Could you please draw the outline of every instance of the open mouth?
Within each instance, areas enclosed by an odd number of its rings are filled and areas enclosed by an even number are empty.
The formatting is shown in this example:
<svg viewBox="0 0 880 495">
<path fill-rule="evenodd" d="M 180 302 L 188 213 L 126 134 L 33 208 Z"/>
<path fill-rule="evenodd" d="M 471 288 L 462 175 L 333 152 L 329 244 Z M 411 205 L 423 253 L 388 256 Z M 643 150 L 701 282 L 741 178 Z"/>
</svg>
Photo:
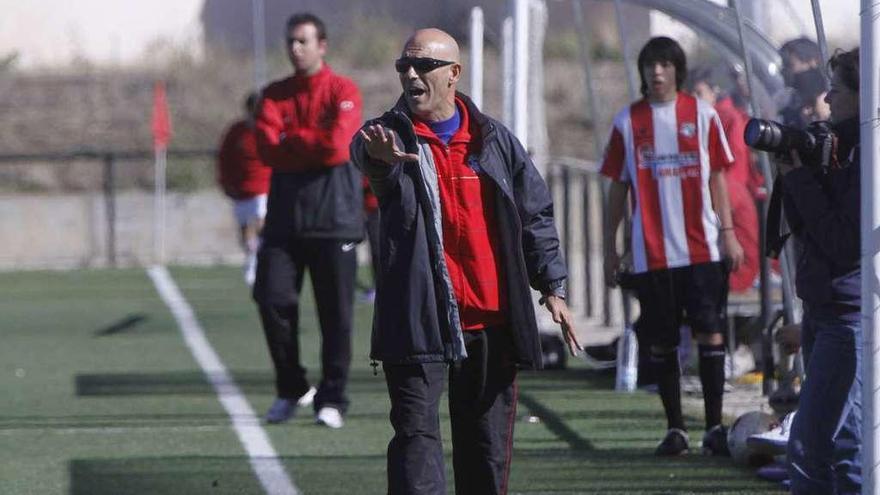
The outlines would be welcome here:
<svg viewBox="0 0 880 495">
<path fill-rule="evenodd" d="M 407 95 L 413 98 L 417 98 L 423 96 L 426 92 L 424 89 L 416 87 L 410 87 L 407 91 Z"/>
</svg>

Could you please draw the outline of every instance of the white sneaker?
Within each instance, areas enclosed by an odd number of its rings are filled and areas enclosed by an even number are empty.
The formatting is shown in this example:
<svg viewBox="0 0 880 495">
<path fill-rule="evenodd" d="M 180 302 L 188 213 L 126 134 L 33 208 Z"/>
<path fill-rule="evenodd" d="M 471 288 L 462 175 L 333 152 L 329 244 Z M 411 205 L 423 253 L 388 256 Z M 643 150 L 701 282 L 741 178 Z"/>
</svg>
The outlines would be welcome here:
<svg viewBox="0 0 880 495">
<path fill-rule="evenodd" d="M 248 286 L 252 287 L 255 281 L 257 264 L 256 255 L 252 254 L 246 256 L 245 264 L 243 268 L 244 279 Z"/>
<path fill-rule="evenodd" d="M 315 420 L 316 424 L 323 425 L 335 429 L 341 428 L 344 424 L 342 416 L 338 409 L 331 407 L 323 407 L 316 413 Z"/>
<path fill-rule="evenodd" d="M 776 427 L 766 432 L 752 435 L 748 437 L 747 442 L 748 447 L 757 453 L 773 455 L 785 454 L 791 427 L 796 411 L 786 415 Z"/>
<path fill-rule="evenodd" d="M 307 407 L 312 405 L 315 396 L 317 391 L 315 387 L 310 387 L 308 391 L 300 397 L 297 401 L 297 407 Z"/>
</svg>

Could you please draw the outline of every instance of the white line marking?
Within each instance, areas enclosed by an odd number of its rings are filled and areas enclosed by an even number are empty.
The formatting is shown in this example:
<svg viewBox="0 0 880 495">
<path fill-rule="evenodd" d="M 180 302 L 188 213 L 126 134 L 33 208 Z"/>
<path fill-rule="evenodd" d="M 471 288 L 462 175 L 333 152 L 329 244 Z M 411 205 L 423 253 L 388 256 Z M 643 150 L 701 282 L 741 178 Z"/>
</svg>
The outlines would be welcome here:
<svg viewBox="0 0 880 495">
<path fill-rule="evenodd" d="M 250 457 L 250 463 L 265 491 L 271 495 L 299 495 L 299 491 L 286 471 L 253 409 L 246 399 L 207 339 L 191 307 L 184 298 L 178 287 L 164 266 L 152 266 L 147 271 L 161 298 L 170 309 L 178 325 L 187 346 L 216 392 L 219 400 L 230 417 L 234 429 L 241 443 Z"/>
</svg>

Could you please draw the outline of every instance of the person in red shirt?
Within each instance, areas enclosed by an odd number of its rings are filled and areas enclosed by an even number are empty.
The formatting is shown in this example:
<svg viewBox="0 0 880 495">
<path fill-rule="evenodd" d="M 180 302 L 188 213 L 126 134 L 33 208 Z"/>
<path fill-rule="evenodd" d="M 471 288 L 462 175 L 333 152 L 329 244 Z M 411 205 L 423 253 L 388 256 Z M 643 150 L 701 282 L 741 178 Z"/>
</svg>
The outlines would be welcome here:
<svg viewBox="0 0 880 495">
<path fill-rule="evenodd" d="M 326 30 L 323 22 L 313 14 L 299 13 L 289 17 L 285 32 L 289 58 L 294 70 L 293 75 L 268 85 L 262 92 L 263 99 L 256 121 L 258 149 L 261 157 L 273 170 L 263 241 L 258 254 L 257 274 L 253 294 L 257 303 L 275 370 L 277 397 L 265 416 L 268 423 L 283 423 L 295 414 L 297 407 L 310 403 L 311 389 L 300 361 L 298 336 L 299 296 L 306 269 L 310 275 L 320 322 L 322 375 L 313 402 L 316 423 L 333 428 L 340 428 L 349 402 L 346 392 L 351 356 L 354 294 L 357 263 L 355 246 L 363 238 L 362 175 L 349 160 L 349 143 L 361 124 L 361 97 L 357 86 L 349 79 L 335 73 L 323 60 L 327 50 Z"/>
<path fill-rule="evenodd" d="M 240 241 L 246 256 L 244 275 L 247 284 L 253 285 L 256 273 L 256 254 L 258 249 L 259 237 L 265 217 L 271 170 L 261 160 L 258 153 L 254 125 L 254 116 L 258 105 L 259 95 L 254 92 L 247 96 L 244 107 L 246 117 L 233 123 L 226 132 L 221 143 L 217 158 L 217 180 L 224 193 L 233 201 L 235 218 L 240 230 Z"/>
<path fill-rule="evenodd" d="M 734 105 L 732 98 L 724 94 L 714 78 L 712 70 L 707 68 L 697 68 L 688 76 L 688 84 L 693 94 L 714 107 L 722 124 L 734 161 L 724 169 L 735 236 L 742 246 L 744 254 L 743 262 L 737 270 L 731 272 L 728 279 L 729 289 L 734 292 L 743 292 L 751 288 L 760 269 L 759 228 L 758 212 L 755 201 L 759 188 L 763 183 L 763 178 L 754 166 L 752 154 L 744 140 L 744 129 L 749 119 L 748 115 Z"/>
<path fill-rule="evenodd" d="M 352 144 L 353 159 L 363 171 L 380 201 L 381 267 L 374 314 L 371 357 L 382 362 L 391 402 L 390 419 L 395 432 L 388 447 L 388 494 L 446 494 L 446 484 L 439 418 L 440 400 L 447 377 L 456 494 L 506 494 L 508 487 L 517 397 L 516 375 L 519 368 L 541 368 L 541 346 L 529 286 L 542 292 L 542 302 L 560 327 L 572 353 L 579 349 L 572 320 L 564 299 L 567 274 L 553 218 L 553 204 L 546 185 L 517 138 L 501 124 L 481 113 L 466 96 L 455 91 L 462 72 L 457 42 L 438 28 L 418 30 L 407 42 L 395 66 L 404 93 L 393 109 L 364 126 Z"/>
</svg>

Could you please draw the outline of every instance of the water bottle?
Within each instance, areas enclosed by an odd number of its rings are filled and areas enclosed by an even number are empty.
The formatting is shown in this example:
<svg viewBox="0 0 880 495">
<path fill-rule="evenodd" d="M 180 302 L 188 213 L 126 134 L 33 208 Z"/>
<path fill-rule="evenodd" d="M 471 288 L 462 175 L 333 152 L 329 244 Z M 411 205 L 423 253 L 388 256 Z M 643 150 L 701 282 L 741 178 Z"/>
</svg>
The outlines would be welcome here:
<svg viewBox="0 0 880 495">
<path fill-rule="evenodd" d="M 638 377 L 638 345 L 632 325 L 626 325 L 623 334 L 618 342 L 616 378 L 615 383 L 615 390 L 621 392 L 631 392 L 635 391 Z"/>
</svg>

